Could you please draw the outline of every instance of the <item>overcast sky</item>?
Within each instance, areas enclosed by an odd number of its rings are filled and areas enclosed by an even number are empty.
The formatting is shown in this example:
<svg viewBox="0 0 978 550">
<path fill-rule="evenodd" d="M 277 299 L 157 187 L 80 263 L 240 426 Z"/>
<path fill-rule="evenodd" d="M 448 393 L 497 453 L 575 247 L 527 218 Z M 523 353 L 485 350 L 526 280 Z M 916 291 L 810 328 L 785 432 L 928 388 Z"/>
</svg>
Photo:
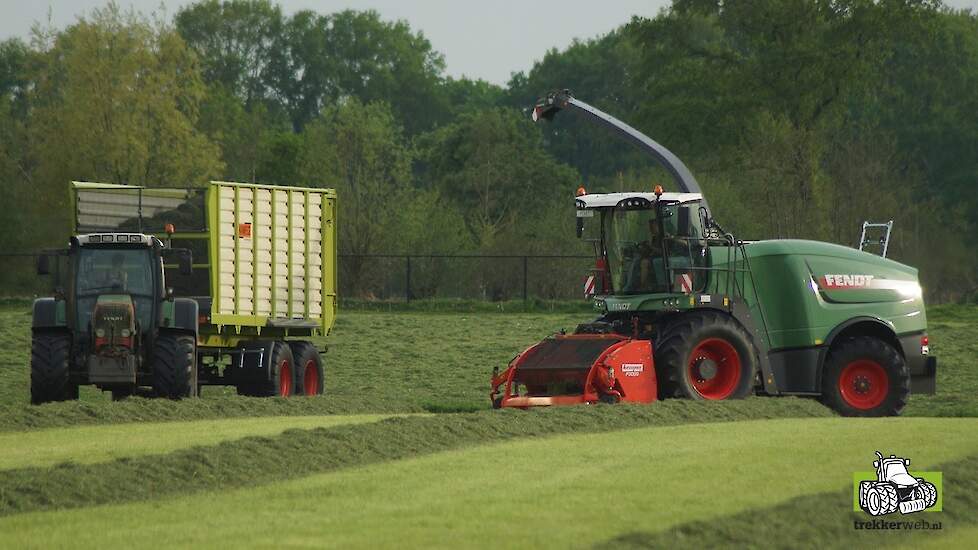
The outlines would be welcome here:
<svg viewBox="0 0 978 550">
<path fill-rule="evenodd" d="M 562 0 L 555 2 L 528 2 L 524 0 L 363 0 L 278 0 L 286 14 L 305 8 L 328 14 L 345 9 L 375 9 L 386 19 L 406 19 L 413 29 L 421 30 L 436 49 L 445 56 L 448 75 L 484 79 L 497 84 L 505 84 L 512 72 L 527 70 L 551 48 L 564 48 L 575 38 L 592 38 L 605 33 L 626 22 L 634 15 L 653 17 L 669 0 Z M 63 27 L 73 22 L 78 15 L 105 4 L 107 0 L 0 0 L 0 40 L 15 36 L 26 37 L 34 21 L 47 21 L 49 12 L 54 27 Z M 162 6 L 170 16 L 192 0 L 116 0 L 123 9 L 130 6 L 147 13 L 156 11 Z M 978 0 L 944 0 L 947 5 L 978 9 Z"/>
</svg>

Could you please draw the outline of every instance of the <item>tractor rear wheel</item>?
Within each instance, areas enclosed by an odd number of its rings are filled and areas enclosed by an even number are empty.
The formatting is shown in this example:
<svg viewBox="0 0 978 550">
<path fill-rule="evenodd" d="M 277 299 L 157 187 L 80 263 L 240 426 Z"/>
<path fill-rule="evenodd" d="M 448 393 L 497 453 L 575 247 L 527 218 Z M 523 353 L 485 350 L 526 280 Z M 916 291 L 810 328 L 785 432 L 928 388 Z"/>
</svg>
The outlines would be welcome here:
<svg viewBox="0 0 978 550">
<path fill-rule="evenodd" d="M 719 311 L 695 311 L 680 316 L 666 327 L 656 347 L 655 360 L 661 398 L 684 397 L 701 400 L 713 400 L 743 398 L 753 393 L 758 358 L 749 334 L 734 318 Z"/>
<path fill-rule="evenodd" d="M 296 374 L 296 394 L 309 396 L 320 395 L 324 394 L 324 367 L 321 355 L 312 343 L 304 341 L 294 341 L 289 343 L 293 356 Z"/>
<path fill-rule="evenodd" d="M 156 339 L 153 357 L 153 388 L 157 396 L 173 399 L 192 397 L 197 396 L 197 376 L 196 343 L 195 338 L 191 335 L 180 334 L 160 333 Z"/>
<path fill-rule="evenodd" d="M 849 338 L 830 349 L 822 379 L 822 402 L 842 415 L 873 417 L 898 415 L 906 405 L 910 390 L 910 375 L 903 357 L 889 344 L 877 338 L 865 337 Z"/>
<path fill-rule="evenodd" d="M 69 374 L 69 362 L 71 343 L 70 335 L 61 333 L 35 333 L 32 338 L 31 361 L 31 404 L 41 404 L 49 402 L 71 400 L 78 399 L 78 385 L 71 382 Z"/>
</svg>

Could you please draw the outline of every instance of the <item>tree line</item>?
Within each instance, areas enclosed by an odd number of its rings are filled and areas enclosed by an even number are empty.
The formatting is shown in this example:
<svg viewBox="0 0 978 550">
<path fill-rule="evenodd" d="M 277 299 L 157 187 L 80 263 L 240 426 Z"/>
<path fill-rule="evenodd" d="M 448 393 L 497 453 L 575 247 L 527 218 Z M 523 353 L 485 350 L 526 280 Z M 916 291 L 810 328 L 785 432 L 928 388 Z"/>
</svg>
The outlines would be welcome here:
<svg viewBox="0 0 978 550">
<path fill-rule="evenodd" d="M 285 13 L 270 0 L 202 0 L 167 18 L 123 10 L 111 2 L 62 29 L 36 26 L 29 39 L 0 42 L 0 183 L 8 209 L 0 219 L 0 252 L 25 251 L 62 244 L 69 228 L 68 181 L 85 180 L 165 187 L 202 185 L 211 179 L 336 188 L 340 194 L 340 247 L 346 254 L 397 253 L 579 254 L 588 250 L 574 238 L 572 193 L 582 182 L 590 191 L 645 190 L 669 182 L 650 160 L 604 131 L 574 117 L 559 117 L 553 124 L 533 125 L 526 111 L 542 93 L 561 87 L 642 130 L 677 153 L 696 174 L 721 224 L 743 238 L 811 238 L 854 245 L 862 220 L 896 221 L 890 255 L 918 267 L 931 300 L 973 299 L 978 292 L 978 249 L 972 240 L 978 221 L 978 21 L 969 12 L 953 11 L 934 0 L 762 0 L 758 1 L 678 0 L 654 18 L 636 18 L 605 35 L 550 51 L 528 71 L 514 73 L 506 86 L 446 75 L 443 57 L 418 30 L 370 11 Z M 32 281 L 20 270 L 0 275 L 4 289 L 30 288 Z M 343 273 L 357 279 L 365 267 L 350 259 Z"/>
</svg>

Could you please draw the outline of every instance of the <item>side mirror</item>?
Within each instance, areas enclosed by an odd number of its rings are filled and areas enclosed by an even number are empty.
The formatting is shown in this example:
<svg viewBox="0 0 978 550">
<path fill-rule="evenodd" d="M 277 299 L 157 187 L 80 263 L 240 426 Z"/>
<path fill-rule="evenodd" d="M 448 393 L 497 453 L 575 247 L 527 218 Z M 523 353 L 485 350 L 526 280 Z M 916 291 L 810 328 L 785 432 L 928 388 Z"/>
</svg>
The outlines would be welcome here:
<svg viewBox="0 0 978 550">
<path fill-rule="evenodd" d="M 193 271 L 192 262 L 192 253 L 188 250 L 178 255 L 178 262 L 179 270 L 181 275 L 187 276 L 191 275 Z"/>
<path fill-rule="evenodd" d="M 50 275 L 50 260 L 49 255 L 43 254 L 37 257 L 36 271 L 38 275 Z"/>
</svg>

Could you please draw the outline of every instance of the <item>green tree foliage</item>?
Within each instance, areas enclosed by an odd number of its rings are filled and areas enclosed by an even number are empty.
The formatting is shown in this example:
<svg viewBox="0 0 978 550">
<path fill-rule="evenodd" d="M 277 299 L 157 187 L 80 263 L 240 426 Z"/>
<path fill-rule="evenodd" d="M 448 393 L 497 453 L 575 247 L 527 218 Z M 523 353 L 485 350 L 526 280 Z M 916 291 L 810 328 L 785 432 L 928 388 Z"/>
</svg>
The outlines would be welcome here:
<svg viewBox="0 0 978 550">
<path fill-rule="evenodd" d="M 558 89 L 569 89 L 591 104 L 624 120 L 629 120 L 638 105 L 655 99 L 641 97 L 641 84 L 634 79 L 638 61 L 638 50 L 633 41 L 619 29 L 596 39 L 574 42 L 563 51 L 552 49 L 526 73 L 518 72 L 511 77 L 504 102 L 511 107 L 526 110 L 546 93 Z M 619 171 L 649 166 L 648 159 L 612 136 L 609 132 L 575 116 L 561 116 L 543 127 L 548 150 L 561 161 L 575 167 L 589 183 L 592 178 L 613 174 Z"/>
<path fill-rule="evenodd" d="M 636 114 L 637 124 L 678 151 L 699 175 L 719 219 L 748 237 L 798 237 L 824 239 L 854 246 L 862 220 L 897 220 L 891 256 L 920 267 L 929 290 L 978 286 L 975 255 L 961 238 L 975 227 L 974 183 L 976 172 L 974 79 L 978 65 L 974 16 L 944 12 L 938 2 L 872 2 L 867 0 L 723 2 L 706 0 L 677 0 L 670 9 L 653 20 L 635 20 L 627 32 L 642 51 L 637 77 L 648 94 L 661 100 L 641 103 Z M 951 214 L 940 221 L 926 214 L 937 209 Z"/>
<path fill-rule="evenodd" d="M 326 109 L 307 128 L 299 168 L 300 180 L 313 186 L 335 188 L 340 198 L 338 218 L 344 221 L 338 226 L 339 251 L 344 254 L 362 255 L 384 251 L 388 241 L 397 231 L 394 223 L 399 208 L 410 192 L 412 153 L 388 105 L 382 103 L 364 104 L 355 99 L 350 99 L 337 106 Z M 358 281 L 362 278 L 363 258 L 353 258 L 348 274 Z"/>
<path fill-rule="evenodd" d="M 430 128 L 443 117 L 446 106 L 440 87 L 444 63 L 441 54 L 435 52 L 423 34 L 414 32 L 402 21 L 391 23 L 382 20 L 376 11 L 347 11 L 322 16 L 310 11 L 299 11 L 286 22 L 274 52 L 274 59 L 269 76 L 270 84 L 284 103 L 297 130 L 316 117 L 321 109 L 347 97 L 356 97 L 362 102 L 384 101 L 388 102 L 410 135 Z"/>
<path fill-rule="evenodd" d="M 220 172 L 219 150 L 195 128 L 204 89 L 195 58 L 178 34 L 165 24 L 155 23 L 133 14 L 124 14 L 111 4 L 56 35 L 49 45 L 38 43 L 38 65 L 33 76 L 32 111 L 30 126 L 32 155 L 37 165 L 31 178 L 32 192 L 39 200 L 33 206 L 46 212 L 57 211 L 67 214 L 67 185 L 70 180 L 108 181 L 136 185 L 191 185 L 203 183 Z M 65 224 L 47 224 L 46 242 L 61 242 L 66 230 Z"/>
<path fill-rule="evenodd" d="M 672 185 L 664 171 L 632 146 L 578 117 L 562 115 L 552 123 L 533 125 L 526 115 L 537 98 L 554 89 L 569 88 L 582 99 L 635 126 L 681 156 L 701 183 L 719 222 L 744 238 L 802 237 L 854 245 L 862 220 L 896 221 L 890 256 L 919 267 L 929 296 L 944 300 L 978 292 L 978 256 L 969 236 L 978 231 L 978 16 L 949 10 L 936 0 L 678 0 L 651 19 L 637 18 L 608 34 L 550 51 L 527 72 L 514 74 L 506 87 L 444 75 L 444 60 L 422 33 L 370 11 L 284 13 L 273 0 L 201 0 L 180 9 L 171 25 L 121 11 L 112 4 L 63 29 L 39 29 L 30 45 L 14 39 L 0 43 L 0 183 L 11 211 L 0 219 L 0 250 L 28 250 L 63 240 L 67 227 L 67 181 L 88 179 L 144 185 L 192 185 L 216 177 L 238 181 L 336 187 L 340 193 L 341 251 L 346 254 L 471 252 L 501 254 L 587 253 L 586 246 L 574 238 L 572 192 L 581 182 L 592 192 L 650 189 L 654 184 Z M 429 296 L 463 280 L 484 282 L 478 268 L 469 273 L 436 262 L 412 271 L 414 293 Z M 344 278 L 367 281 L 384 275 L 377 265 L 343 258 Z M 515 279 L 501 289 L 481 286 L 486 295 L 505 295 L 519 284 Z M 555 269 L 548 272 L 553 279 L 574 276 Z"/>
<path fill-rule="evenodd" d="M 267 0 L 206 0 L 186 7 L 178 12 L 175 18 L 176 29 L 190 47 L 196 51 L 200 60 L 203 77 L 209 84 L 218 84 L 243 100 L 246 105 L 265 99 L 270 95 L 267 78 L 267 72 L 278 38 L 283 31 L 284 19 L 280 8 Z"/>
<path fill-rule="evenodd" d="M 500 236 L 522 226 L 523 221 L 538 217 L 540 212 L 560 209 L 560 203 L 568 205 L 568 216 L 572 215 L 572 198 L 578 179 L 574 170 L 559 163 L 541 147 L 540 134 L 527 118 L 515 110 L 498 108 L 461 114 L 457 122 L 444 126 L 423 139 L 421 144 L 424 168 L 421 180 L 433 186 L 462 211 L 473 240 L 483 251 L 497 251 L 504 247 L 513 251 L 519 239 L 500 241 Z"/>
</svg>

